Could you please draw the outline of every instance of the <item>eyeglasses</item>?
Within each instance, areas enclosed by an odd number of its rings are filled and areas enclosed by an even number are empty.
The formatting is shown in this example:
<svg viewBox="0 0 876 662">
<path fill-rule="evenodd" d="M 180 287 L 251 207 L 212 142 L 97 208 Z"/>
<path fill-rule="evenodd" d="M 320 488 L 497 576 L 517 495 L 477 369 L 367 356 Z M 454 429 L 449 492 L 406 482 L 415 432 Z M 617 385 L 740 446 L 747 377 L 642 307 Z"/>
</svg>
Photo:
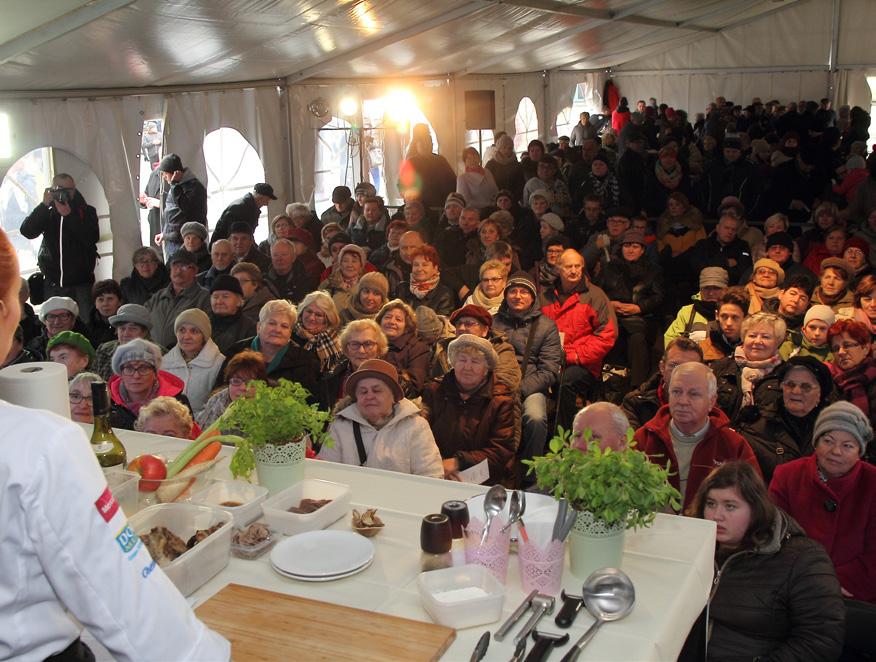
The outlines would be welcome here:
<svg viewBox="0 0 876 662">
<path fill-rule="evenodd" d="M 145 365 L 135 366 L 126 365 L 121 368 L 121 374 L 125 376 L 134 376 L 135 374 L 138 376 L 146 375 L 154 370 L 152 366 Z"/>
<path fill-rule="evenodd" d="M 783 381 L 781 386 L 785 389 L 789 391 L 793 391 L 799 388 L 799 389 L 804 395 L 809 394 L 819 387 L 819 386 L 807 383 L 799 383 L 792 381 Z"/>
<path fill-rule="evenodd" d="M 229 385 L 234 386 L 242 386 L 247 384 L 251 380 L 243 377 L 231 377 L 229 380 Z"/>
<path fill-rule="evenodd" d="M 481 282 L 489 283 L 496 282 L 500 282 L 504 279 L 501 277 L 481 277 Z"/>
<path fill-rule="evenodd" d="M 846 342 L 832 347 L 832 352 L 837 353 L 842 350 L 847 352 L 857 348 L 863 347 L 860 343 Z"/>
<path fill-rule="evenodd" d="M 776 275 L 776 272 L 774 270 L 764 267 L 760 267 L 762 268 L 758 268 L 755 272 L 756 275 Z"/>
<path fill-rule="evenodd" d="M 45 321 L 49 322 L 53 322 L 67 320 L 73 317 L 72 313 L 68 312 L 59 313 L 58 314 L 50 313 L 45 316 Z"/>
<path fill-rule="evenodd" d="M 561 255 L 565 249 L 561 248 L 557 248 L 559 249 L 548 249 L 546 252 L 547 255 Z"/>
<path fill-rule="evenodd" d="M 92 403 L 93 399 L 91 395 L 82 395 L 76 392 L 69 392 L 69 400 L 71 404 L 76 405 L 80 404 L 83 402 L 87 402 Z"/>
<path fill-rule="evenodd" d="M 377 347 L 377 342 L 369 340 L 360 342 L 358 341 L 350 341 L 347 343 L 347 347 L 353 351 L 359 351 L 363 349 L 367 351 L 371 351 Z"/>
</svg>

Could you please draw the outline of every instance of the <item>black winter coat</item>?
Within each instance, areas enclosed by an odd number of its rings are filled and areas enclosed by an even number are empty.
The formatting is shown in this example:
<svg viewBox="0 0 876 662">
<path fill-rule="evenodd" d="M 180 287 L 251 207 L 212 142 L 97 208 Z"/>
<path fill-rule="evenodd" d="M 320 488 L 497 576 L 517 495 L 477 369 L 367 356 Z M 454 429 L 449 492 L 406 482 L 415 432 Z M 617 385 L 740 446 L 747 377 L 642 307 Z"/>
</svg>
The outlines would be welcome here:
<svg viewBox="0 0 876 662">
<path fill-rule="evenodd" d="M 621 406 L 627 416 L 630 425 L 635 431 L 653 418 L 661 406 L 668 403 L 661 400 L 660 393 L 662 378 L 661 372 L 657 372 L 650 377 L 637 388 L 624 396 Z"/>
<path fill-rule="evenodd" d="M 629 262 L 621 257 L 602 263 L 602 268 L 598 282 L 610 300 L 635 304 L 640 307 L 642 316 L 650 316 L 656 314 L 659 310 L 664 298 L 664 290 L 661 269 L 649 261 L 643 254 L 636 262 Z"/>
<path fill-rule="evenodd" d="M 151 297 L 155 293 L 165 288 L 170 284 L 170 280 L 167 268 L 163 263 L 159 263 L 155 272 L 151 278 L 147 279 L 142 278 L 137 271 L 136 268 L 132 269 L 131 275 L 122 279 L 120 285 L 122 292 L 123 303 L 133 303 L 144 305 Z"/>
<path fill-rule="evenodd" d="M 718 568 L 710 600 L 711 635 L 708 645 L 708 660 L 722 661 L 737 660 L 831 662 L 839 657 L 844 637 L 844 609 L 839 585 L 831 560 L 821 545 L 807 537 L 795 521 L 779 509 L 771 540 L 761 547 L 733 554 Z"/>
<path fill-rule="evenodd" d="M 221 353 L 229 357 L 232 347 L 242 339 L 253 336 L 256 332 L 255 324 L 250 320 L 244 317 L 241 312 L 231 316 L 218 316 L 210 311 L 209 316 L 212 328 L 212 338 L 219 348 Z M 222 377 L 224 382 L 224 373 Z"/>
<path fill-rule="evenodd" d="M 714 362 L 710 366 L 717 379 L 717 405 L 728 417 L 733 423 L 737 422 L 742 405 L 741 368 L 736 364 L 735 357 L 731 356 Z M 754 386 L 754 406 L 761 408 L 775 405 L 783 397 L 779 375 L 779 365 Z"/>
<path fill-rule="evenodd" d="M 755 166 L 747 160 L 741 157 L 737 161 L 730 163 L 726 162 L 723 158 L 717 159 L 708 165 L 700 181 L 701 188 L 700 197 L 702 204 L 702 210 L 705 215 L 716 216 L 718 208 L 722 199 L 728 196 L 738 197 L 748 211 L 754 208 L 760 197 L 760 184 Z"/>
<path fill-rule="evenodd" d="M 236 222 L 244 222 L 250 227 L 253 233 L 256 231 L 261 210 L 257 204 L 252 193 L 247 193 L 241 198 L 228 205 L 222 213 L 211 236 L 210 245 L 218 239 L 226 239 L 229 237 L 231 225 Z"/>
<path fill-rule="evenodd" d="M 690 263 L 693 274 L 699 274 L 704 267 L 715 266 L 723 268 L 728 272 L 730 285 L 742 283 L 742 275 L 752 267 L 751 249 L 747 242 L 738 238 L 726 246 L 721 244 L 713 231 L 707 238 L 699 240 L 690 251 Z M 729 264 L 730 259 L 736 260 L 735 267 Z"/>
<path fill-rule="evenodd" d="M 284 299 L 296 304 L 300 302 L 307 294 L 317 289 L 319 284 L 318 279 L 307 273 L 303 260 L 296 259 L 290 272 L 285 276 L 279 276 L 271 266 L 265 277 L 265 283 L 275 298 Z"/>
<path fill-rule="evenodd" d="M 457 300 L 454 292 L 451 291 L 449 287 L 439 282 L 437 286 L 422 299 L 417 298 L 411 291 L 408 282 L 400 283 L 398 295 L 400 299 L 409 305 L 415 310 L 420 306 L 425 306 L 432 309 L 436 314 L 448 316 L 456 309 Z"/>
<path fill-rule="evenodd" d="M 95 264 L 98 256 L 97 245 L 99 237 L 99 224 L 95 208 L 89 205 L 77 189 L 71 204 L 71 214 L 63 219 L 55 208 L 39 203 L 21 224 L 20 231 L 25 238 L 33 239 L 43 235 L 37 258 L 39 270 L 50 284 L 66 287 L 93 284 Z"/>
<path fill-rule="evenodd" d="M 756 456 L 762 472 L 765 484 L 769 485 L 776 467 L 780 465 L 813 453 L 812 436 L 815 420 L 821 408 L 817 407 L 806 417 L 802 418 L 791 416 L 784 408 L 783 399 L 767 407 L 747 407 L 736 429 L 748 441 Z"/>
</svg>

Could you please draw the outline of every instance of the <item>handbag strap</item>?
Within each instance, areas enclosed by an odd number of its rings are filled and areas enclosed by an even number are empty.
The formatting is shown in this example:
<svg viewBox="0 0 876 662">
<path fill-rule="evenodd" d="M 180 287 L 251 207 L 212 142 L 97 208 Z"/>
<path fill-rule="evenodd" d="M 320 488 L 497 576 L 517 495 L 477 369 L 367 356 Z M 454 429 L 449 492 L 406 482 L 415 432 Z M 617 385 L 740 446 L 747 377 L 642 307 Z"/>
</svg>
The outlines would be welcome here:
<svg viewBox="0 0 876 662">
<path fill-rule="evenodd" d="M 364 445 L 361 433 L 361 426 L 357 421 L 353 421 L 353 430 L 359 458 L 360 466 L 364 466 L 367 459 L 367 454 Z"/>
</svg>

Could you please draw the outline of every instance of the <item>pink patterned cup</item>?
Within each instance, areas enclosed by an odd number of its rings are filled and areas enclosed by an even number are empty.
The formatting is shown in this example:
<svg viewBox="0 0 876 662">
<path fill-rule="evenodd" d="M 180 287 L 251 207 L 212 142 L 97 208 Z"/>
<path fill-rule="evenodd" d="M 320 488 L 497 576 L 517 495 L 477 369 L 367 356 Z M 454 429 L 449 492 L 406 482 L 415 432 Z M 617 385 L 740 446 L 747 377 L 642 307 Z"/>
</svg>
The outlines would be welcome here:
<svg viewBox="0 0 876 662">
<path fill-rule="evenodd" d="M 517 552 L 522 586 L 526 593 L 536 590 L 540 593 L 548 595 L 557 595 L 561 588 L 565 557 L 565 547 L 564 542 L 553 540 L 546 546 L 540 546 L 536 544 L 519 542 Z"/>
<path fill-rule="evenodd" d="M 484 523 L 474 517 L 464 530 L 465 540 L 465 554 L 466 562 L 482 565 L 489 570 L 503 585 L 506 580 L 510 550 L 511 527 L 502 534 L 501 530 L 505 521 L 500 517 L 495 517 L 493 521 L 488 535 L 483 545 L 481 545 Z"/>
</svg>

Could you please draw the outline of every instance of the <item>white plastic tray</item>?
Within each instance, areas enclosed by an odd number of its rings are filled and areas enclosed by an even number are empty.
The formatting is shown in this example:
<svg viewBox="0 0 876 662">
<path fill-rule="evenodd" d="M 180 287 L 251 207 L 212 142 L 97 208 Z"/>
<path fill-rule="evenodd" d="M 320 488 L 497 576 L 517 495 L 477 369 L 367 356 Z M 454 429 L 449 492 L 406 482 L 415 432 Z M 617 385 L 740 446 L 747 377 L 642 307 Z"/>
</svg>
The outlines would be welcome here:
<svg viewBox="0 0 876 662">
<path fill-rule="evenodd" d="M 308 531 L 323 529 L 350 512 L 351 490 L 347 485 L 322 480 L 306 479 L 267 499 L 262 504 L 265 520 L 272 529 L 286 535 L 293 535 Z M 307 514 L 299 514 L 288 512 L 289 508 L 298 505 L 303 498 L 316 499 L 331 499 L 332 501 L 314 512 Z"/>
</svg>

